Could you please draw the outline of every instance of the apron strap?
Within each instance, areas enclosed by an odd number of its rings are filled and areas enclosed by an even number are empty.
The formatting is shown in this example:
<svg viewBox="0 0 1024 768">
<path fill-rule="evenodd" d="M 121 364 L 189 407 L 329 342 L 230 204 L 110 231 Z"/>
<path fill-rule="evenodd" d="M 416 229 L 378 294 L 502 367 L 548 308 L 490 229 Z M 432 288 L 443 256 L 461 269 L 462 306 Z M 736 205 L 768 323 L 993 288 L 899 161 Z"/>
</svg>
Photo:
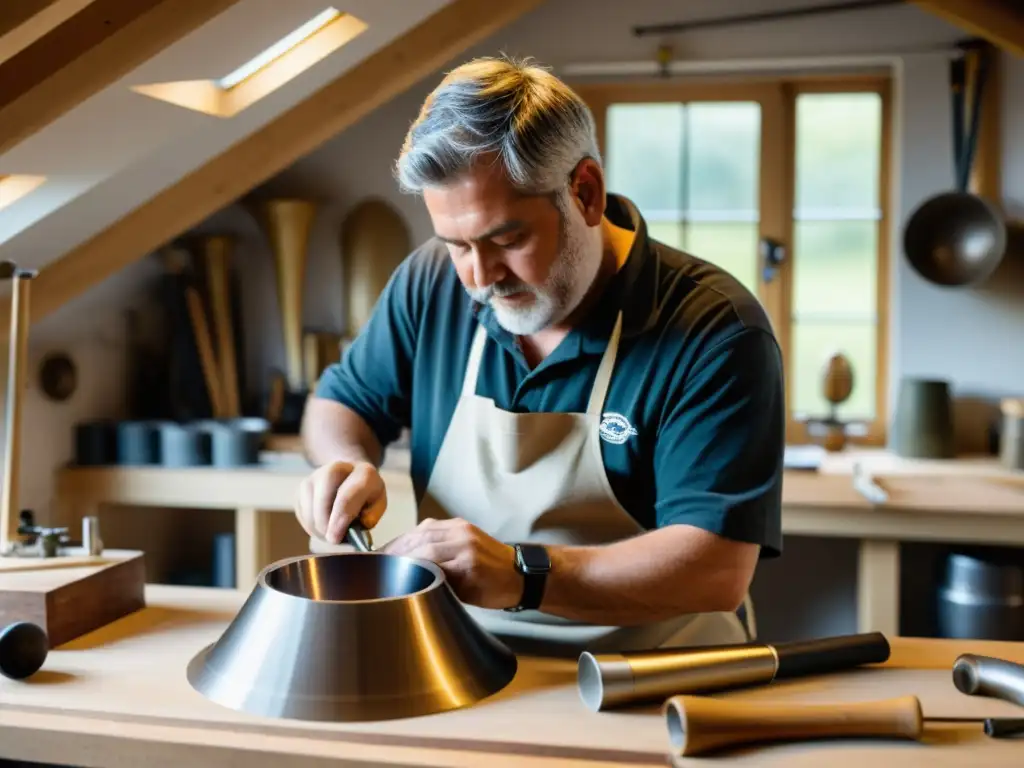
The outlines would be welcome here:
<svg viewBox="0 0 1024 768">
<path fill-rule="evenodd" d="M 477 380 L 483 351 L 487 336 L 486 331 L 482 324 L 477 324 L 469 355 L 461 393 L 463 397 L 469 397 L 474 395 L 476 391 Z"/>
<path fill-rule="evenodd" d="M 622 314 L 620 310 L 613 330 L 596 375 L 588 405 L 587 414 L 600 418 L 606 397 L 615 363 L 621 334 L 622 320 Z"/>
</svg>

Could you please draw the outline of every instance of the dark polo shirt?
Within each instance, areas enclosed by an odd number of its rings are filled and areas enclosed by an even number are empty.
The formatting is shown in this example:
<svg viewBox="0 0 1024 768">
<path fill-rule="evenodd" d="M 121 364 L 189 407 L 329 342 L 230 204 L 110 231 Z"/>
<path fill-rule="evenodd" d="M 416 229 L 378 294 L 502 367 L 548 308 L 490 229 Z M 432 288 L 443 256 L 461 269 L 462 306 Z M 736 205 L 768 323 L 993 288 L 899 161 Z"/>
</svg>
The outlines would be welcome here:
<svg viewBox="0 0 1024 768">
<path fill-rule="evenodd" d="M 397 438 L 402 427 L 410 428 L 412 479 L 418 499 L 422 497 L 458 399 L 475 328 L 482 322 L 489 336 L 482 358 L 477 394 L 494 400 L 499 408 L 515 412 L 583 412 L 619 308 L 623 313 L 622 339 L 603 410 L 601 450 L 606 472 L 619 503 L 647 529 L 682 523 L 762 546 L 762 556 L 773 557 L 781 553 L 781 490 L 785 424 L 783 372 L 780 352 L 767 317 L 759 302 L 732 276 L 713 265 L 648 238 L 644 220 L 630 200 L 610 194 L 606 214 L 611 221 L 637 234 L 626 264 L 608 284 L 593 313 L 532 371 L 510 335 L 499 326 L 490 308 L 473 302 L 461 285 L 444 244 L 434 238 L 415 250 L 394 273 L 365 328 L 340 361 L 322 374 L 316 395 L 343 403 L 362 416 L 385 446 Z"/>
</svg>

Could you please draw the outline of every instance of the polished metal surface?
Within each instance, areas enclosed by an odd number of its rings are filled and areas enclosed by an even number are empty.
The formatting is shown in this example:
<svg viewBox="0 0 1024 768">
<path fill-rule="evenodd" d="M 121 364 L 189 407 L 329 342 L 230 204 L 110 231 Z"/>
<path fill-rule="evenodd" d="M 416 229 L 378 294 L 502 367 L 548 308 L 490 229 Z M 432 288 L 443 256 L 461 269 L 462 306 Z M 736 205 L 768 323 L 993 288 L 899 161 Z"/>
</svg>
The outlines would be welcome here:
<svg viewBox="0 0 1024 768">
<path fill-rule="evenodd" d="M 998 210 L 984 198 L 965 192 L 949 192 L 933 196 L 913 212 L 906 225 L 903 236 L 903 245 L 907 260 L 917 273 L 930 282 L 949 287 L 977 285 L 991 276 L 1003 258 L 1008 242 L 1007 228 Z"/>
<path fill-rule="evenodd" d="M 1024 666 L 1016 663 L 996 658 L 971 654 L 963 654 L 955 660 L 952 671 L 954 685 L 962 694 L 998 698 L 1024 707 Z"/>
<path fill-rule="evenodd" d="M 741 645 L 716 647 L 663 649 L 633 653 L 596 655 L 585 651 L 579 658 L 577 672 L 578 690 L 584 705 L 594 712 L 621 706 L 663 700 L 669 696 L 704 692 L 773 681 L 778 665 L 778 657 L 773 647 L 766 645 Z"/>
<path fill-rule="evenodd" d="M 82 545 L 86 554 L 90 556 L 98 556 L 102 554 L 103 550 L 103 545 L 100 535 L 99 518 L 96 516 L 85 516 L 82 521 Z"/>
<path fill-rule="evenodd" d="M 350 552 L 302 556 L 281 561 L 265 568 L 241 610 L 217 642 L 202 650 L 189 664 L 186 677 L 198 692 L 223 706 L 263 716 L 323 721 L 366 721 L 418 716 L 465 707 L 501 690 L 513 679 L 517 669 L 516 655 L 472 620 L 449 586 L 441 569 L 432 562 L 378 553 Z"/>
<path fill-rule="evenodd" d="M 348 528 L 346 532 L 346 539 L 351 544 L 360 552 L 371 552 L 375 549 L 371 532 L 359 521 L 355 520 Z"/>
</svg>

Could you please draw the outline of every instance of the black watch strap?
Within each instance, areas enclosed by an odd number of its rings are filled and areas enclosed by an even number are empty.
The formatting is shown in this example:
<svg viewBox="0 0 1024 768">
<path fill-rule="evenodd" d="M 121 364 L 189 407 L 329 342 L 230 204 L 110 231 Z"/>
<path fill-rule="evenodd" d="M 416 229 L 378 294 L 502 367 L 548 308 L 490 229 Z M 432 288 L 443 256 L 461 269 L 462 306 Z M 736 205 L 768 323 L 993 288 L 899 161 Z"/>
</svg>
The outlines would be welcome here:
<svg viewBox="0 0 1024 768">
<path fill-rule="evenodd" d="M 516 570 L 523 576 L 523 590 L 518 604 L 509 610 L 515 612 L 526 610 L 537 610 L 541 605 L 543 600 L 547 578 L 550 568 L 550 561 L 547 551 L 543 546 L 535 544 L 514 544 Z"/>
</svg>

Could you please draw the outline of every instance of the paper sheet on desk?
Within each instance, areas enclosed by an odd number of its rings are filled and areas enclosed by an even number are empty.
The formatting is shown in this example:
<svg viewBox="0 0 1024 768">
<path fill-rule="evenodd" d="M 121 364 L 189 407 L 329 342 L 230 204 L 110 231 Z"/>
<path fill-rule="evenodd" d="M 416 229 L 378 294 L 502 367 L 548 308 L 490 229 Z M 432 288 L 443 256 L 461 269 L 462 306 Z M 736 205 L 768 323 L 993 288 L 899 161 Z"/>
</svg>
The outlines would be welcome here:
<svg viewBox="0 0 1024 768">
<path fill-rule="evenodd" d="M 820 468 L 825 454 L 824 448 L 817 445 L 786 445 L 784 455 L 784 468 L 791 470 L 804 470 L 815 471 Z"/>
</svg>

